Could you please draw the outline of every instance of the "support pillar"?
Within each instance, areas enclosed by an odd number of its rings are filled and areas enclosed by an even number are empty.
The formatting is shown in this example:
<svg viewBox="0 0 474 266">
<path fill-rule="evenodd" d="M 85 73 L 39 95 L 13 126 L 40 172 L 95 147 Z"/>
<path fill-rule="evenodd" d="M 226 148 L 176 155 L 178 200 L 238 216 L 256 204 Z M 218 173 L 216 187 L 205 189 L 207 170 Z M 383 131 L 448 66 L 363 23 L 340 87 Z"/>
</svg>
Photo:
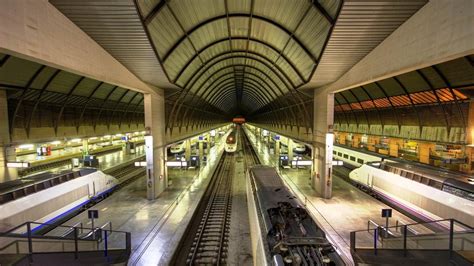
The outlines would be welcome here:
<svg viewBox="0 0 474 266">
<path fill-rule="evenodd" d="M 328 199 L 332 197 L 332 162 L 333 140 L 334 136 L 333 134 L 334 100 L 334 94 L 326 91 L 315 90 L 314 95 L 314 103 L 313 144 L 313 170 L 312 187 L 319 193 L 321 197 Z"/>
<path fill-rule="evenodd" d="M 147 132 L 145 138 L 145 143 L 147 167 L 147 198 L 151 200 L 155 199 L 164 191 L 167 186 L 167 175 L 165 163 L 166 157 L 165 128 L 165 124 L 164 95 L 162 91 L 155 94 L 144 94 L 145 127 Z"/>
<path fill-rule="evenodd" d="M 89 155 L 89 146 L 88 139 L 84 138 L 82 141 L 82 152 L 83 156 L 85 156 Z"/>
<path fill-rule="evenodd" d="M 3 182 L 16 179 L 18 176 L 17 170 L 13 168 L 7 168 L 6 163 L 9 161 L 16 161 L 16 156 L 15 147 L 10 144 L 10 140 L 9 121 L 8 112 L 6 90 L 0 90 L 0 182 Z"/>
<path fill-rule="evenodd" d="M 189 161 L 191 156 L 191 139 L 186 139 L 185 142 L 185 157 L 186 161 Z"/>
<path fill-rule="evenodd" d="M 294 154 L 293 149 L 293 140 L 289 138 L 288 137 L 287 150 L 288 148 L 287 154 L 288 152 L 288 157 L 290 161 L 291 164 L 291 161 L 293 161 Z"/>
<path fill-rule="evenodd" d="M 276 158 L 280 159 L 279 158 L 280 154 L 280 140 L 276 140 L 275 143 L 275 150 Z"/>
<path fill-rule="evenodd" d="M 198 142 L 199 154 L 199 164 L 201 165 L 203 161 L 204 153 L 204 138 L 203 140 L 199 140 Z"/>
</svg>

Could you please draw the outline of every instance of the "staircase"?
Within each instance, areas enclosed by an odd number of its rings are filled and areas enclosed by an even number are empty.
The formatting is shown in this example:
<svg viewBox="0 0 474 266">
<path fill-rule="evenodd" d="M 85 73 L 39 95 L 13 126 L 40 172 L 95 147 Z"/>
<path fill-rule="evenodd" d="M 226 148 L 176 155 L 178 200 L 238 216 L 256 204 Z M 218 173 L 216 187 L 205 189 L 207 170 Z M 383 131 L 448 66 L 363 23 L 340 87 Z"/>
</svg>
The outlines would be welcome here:
<svg viewBox="0 0 474 266">
<path fill-rule="evenodd" d="M 357 265 L 402 265 L 406 266 L 413 265 L 447 265 L 470 266 L 474 265 L 474 232 L 473 228 L 458 221 L 450 219 L 423 223 L 419 223 L 389 227 L 377 226 L 363 230 L 351 232 L 351 251 L 353 258 Z M 412 228 L 420 228 L 420 226 L 438 229 L 431 232 L 416 233 Z"/>
<path fill-rule="evenodd" d="M 96 228 L 89 233 L 79 234 L 80 228 L 63 226 L 65 231 L 72 231 L 74 234 L 66 234 L 61 236 L 47 235 L 36 235 L 31 229 L 40 226 L 51 226 L 48 224 L 40 224 L 32 222 L 27 222 L 6 232 L 0 233 L 0 265 L 85 265 L 83 264 L 95 265 L 126 264 L 131 252 L 131 236 L 129 232 L 114 231 L 103 228 Z"/>
</svg>

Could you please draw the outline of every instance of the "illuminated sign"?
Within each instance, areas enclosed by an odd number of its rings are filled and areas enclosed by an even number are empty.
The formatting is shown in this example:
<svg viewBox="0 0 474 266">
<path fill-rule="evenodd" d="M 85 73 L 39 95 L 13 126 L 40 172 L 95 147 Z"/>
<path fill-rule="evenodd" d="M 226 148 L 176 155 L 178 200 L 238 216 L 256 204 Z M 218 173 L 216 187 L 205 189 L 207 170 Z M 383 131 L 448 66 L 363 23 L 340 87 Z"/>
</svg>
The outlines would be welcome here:
<svg viewBox="0 0 474 266">
<path fill-rule="evenodd" d="M 185 167 L 187 166 L 187 162 L 185 161 L 167 161 L 166 164 L 166 166 L 173 167 Z"/>
<path fill-rule="evenodd" d="M 147 166 L 147 162 L 145 161 L 136 161 L 138 162 L 134 162 L 134 165 L 138 167 L 142 167 Z"/>
<path fill-rule="evenodd" d="M 292 166 L 310 166 L 312 165 L 312 161 L 310 160 L 294 160 L 291 162 Z"/>
<path fill-rule="evenodd" d="M 30 167 L 30 163 L 28 162 L 7 162 L 7 164 L 6 164 L 8 168 L 25 168 Z"/>
</svg>

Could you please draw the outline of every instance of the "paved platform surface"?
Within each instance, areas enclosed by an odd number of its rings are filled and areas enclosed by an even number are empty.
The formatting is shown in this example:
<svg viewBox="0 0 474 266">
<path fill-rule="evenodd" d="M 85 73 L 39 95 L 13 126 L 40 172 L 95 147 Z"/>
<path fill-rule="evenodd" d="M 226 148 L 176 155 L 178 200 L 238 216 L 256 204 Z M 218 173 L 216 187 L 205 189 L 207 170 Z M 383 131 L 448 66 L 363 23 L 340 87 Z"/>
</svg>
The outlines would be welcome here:
<svg viewBox="0 0 474 266">
<path fill-rule="evenodd" d="M 246 190 L 246 183 L 247 181 L 245 173 L 245 159 L 242 152 L 242 143 L 240 140 L 237 151 L 234 155 L 235 157 L 235 163 L 232 190 L 233 196 L 232 203 L 231 224 L 230 229 L 227 262 L 228 265 L 241 265 L 243 266 L 252 265 L 253 259 L 251 244 L 251 239 Z"/>
<path fill-rule="evenodd" d="M 367 229 L 367 224 L 370 219 L 380 225 L 385 225 L 385 219 L 381 217 L 381 209 L 390 207 L 363 192 L 336 175 L 333 176 L 333 197 L 330 199 L 322 199 L 310 185 L 310 169 L 282 169 L 278 168 L 281 175 L 289 186 L 299 197 L 305 201 L 307 208 L 317 220 L 318 224 L 324 229 L 333 244 L 337 245 L 340 252 L 352 261 L 350 253 L 350 232 L 353 231 Z M 267 146 L 252 135 L 248 137 L 258 152 L 263 164 L 277 166 L 277 159 L 275 155 L 271 155 Z M 406 223 L 413 223 L 414 221 L 402 214 L 394 210 L 393 215 L 390 221 L 390 225 L 394 225 L 397 220 Z"/>
</svg>

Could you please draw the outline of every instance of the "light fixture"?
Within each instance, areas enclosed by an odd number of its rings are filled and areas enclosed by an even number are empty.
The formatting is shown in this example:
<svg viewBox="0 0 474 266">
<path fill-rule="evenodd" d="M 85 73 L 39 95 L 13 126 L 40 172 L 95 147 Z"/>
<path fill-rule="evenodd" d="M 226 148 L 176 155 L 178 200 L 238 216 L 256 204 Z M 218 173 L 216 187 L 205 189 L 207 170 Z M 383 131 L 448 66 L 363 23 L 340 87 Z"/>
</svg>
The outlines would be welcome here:
<svg viewBox="0 0 474 266">
<path fill-rule="evenodd" d="M 19 145 L 18 148 L 23 149 L 31 149 L 35 146 L 32 144 L 21 144 L 23 145 Z"/>
</svg>

